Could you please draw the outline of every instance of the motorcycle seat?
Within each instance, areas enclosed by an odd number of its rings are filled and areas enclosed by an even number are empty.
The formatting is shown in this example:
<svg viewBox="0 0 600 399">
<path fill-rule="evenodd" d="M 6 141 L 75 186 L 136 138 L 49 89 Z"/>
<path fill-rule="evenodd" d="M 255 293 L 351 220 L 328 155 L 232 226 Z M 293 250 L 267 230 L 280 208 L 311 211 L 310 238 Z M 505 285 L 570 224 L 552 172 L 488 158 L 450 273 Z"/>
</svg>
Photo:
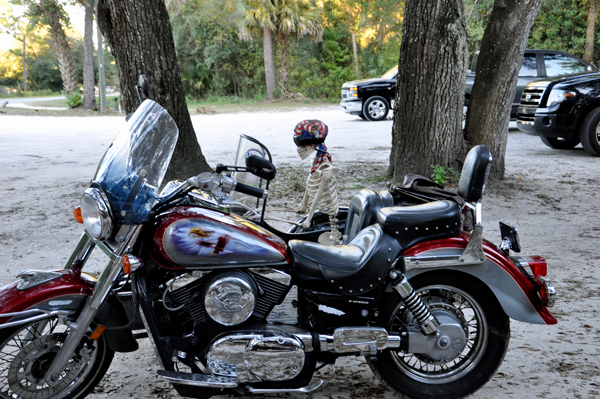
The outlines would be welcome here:
<svg viewBox="0 0 600 399">
<path fill-rule="evenodd" d="M 410 206 L 400 206 L 383 208 L 377 212 L 377 221 L 383 228 L 384 232 L 397 239 L 400 244 L 403 248 L 407 248 L 420 242 L 424 241 L 454 237 L 458 235 L 462 225 L 461 210 L 459 206 L 454 202 L 445 200 Z"/>
<path fill-rule="evenodd" d="M 346 295 L 362 295 L 372 290 L 382 282 L 389 271 L 392 263 L 400 252 L 401 248 L 397 241 L 385 234 L 379 225 L 375 224 L 362 230 L 346 245 L 323 245 L 318 243 L 296 240 L 292 240 L 288 243 L 292 257 L 295 275 L 308 284 L 325 282 L 337 291 Z"/>
</svg>

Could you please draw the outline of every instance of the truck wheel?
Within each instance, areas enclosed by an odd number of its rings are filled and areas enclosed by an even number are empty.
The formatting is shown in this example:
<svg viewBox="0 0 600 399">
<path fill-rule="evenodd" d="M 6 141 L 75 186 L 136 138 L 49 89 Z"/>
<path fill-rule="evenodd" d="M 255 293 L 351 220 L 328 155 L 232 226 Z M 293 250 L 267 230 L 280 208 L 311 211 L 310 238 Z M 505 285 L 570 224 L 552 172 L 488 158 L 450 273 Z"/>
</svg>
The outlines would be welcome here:
<svg viewBox="0 0 600 399">
<path fill-rule="evenodd" d="M 547 146 L 554 149 L 572 149 L 580 143 L 579 137 L 566 138 L 558 137 L 546 137 L 540 136 L 543 143 Z"/>
<path fill-rule="evenodd" d="M 374 96 L 369 98 L 368 98 L 366 102 L 364 103 L 362 112 L 366 119 L 370 121 L 380 121 L 386 118 L 388 114 L 389 110 L 389 106 L 388 101 L 384 98 L 380 96 Z"/>
<path fill-rule="evenodd" d="M 579 135 L 582 145 L 586 152 L 593 156 L 600 157 L 600 107 L 593 110 L 586 116 L 580 129 Z"/>
<path fill-rule="evenodd" d="M 361 112 L 358 116 L 362 119 L 366 119 L 365 115 Z"/>
</svg>

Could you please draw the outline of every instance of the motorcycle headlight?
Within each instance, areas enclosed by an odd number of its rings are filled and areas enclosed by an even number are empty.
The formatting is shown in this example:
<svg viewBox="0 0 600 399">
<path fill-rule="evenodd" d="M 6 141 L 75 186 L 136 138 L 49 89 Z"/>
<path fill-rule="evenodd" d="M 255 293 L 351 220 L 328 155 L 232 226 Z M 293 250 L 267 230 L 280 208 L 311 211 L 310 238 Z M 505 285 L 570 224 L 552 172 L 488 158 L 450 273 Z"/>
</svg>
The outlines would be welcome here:
<svg viewBox="0 0 600 399">
<path fill-rule="evenodd" d="M 99 190 L 95 188 L 88 188 L 85 191 L 81 199 L 81 214 L 85 228 L 92 238 L 99 240 L 103 240 L 109 237 L 113 227 L 113 220 L 108 200 L 104 194 Z"/>
<path fill-rule="evenodd" d="M 561 103 L 568 98 L 575 98 L 576 93 L 572 91 L 558 90 L 552 90 L 549 95 L 547 102 L 547 108 L 553 111 L 557 110 Z"/>
</svg>

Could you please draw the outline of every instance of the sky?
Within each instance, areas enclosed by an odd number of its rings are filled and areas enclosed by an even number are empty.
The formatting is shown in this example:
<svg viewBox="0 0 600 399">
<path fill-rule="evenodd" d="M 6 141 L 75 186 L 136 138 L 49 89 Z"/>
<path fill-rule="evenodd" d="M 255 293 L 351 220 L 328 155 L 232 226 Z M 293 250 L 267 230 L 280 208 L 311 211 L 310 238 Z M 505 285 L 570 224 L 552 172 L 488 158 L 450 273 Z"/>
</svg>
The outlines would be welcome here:
<svg viewBox="0 0 600 399">
<path fill-rule="evenodd" d="M 83 7 L 79 6 L 72 5 L 64 7 L 69 15 L 73 29 L 79 32 L 83 37 L 84 15 L 84 11 Z M 22 45 L 20 41 L 15 42 L 15 40 L 12 35 L 4 34 L 0 34 L 0 51 L 4 51 L 14 47 L 18 47 Z M 0 0 L 0 10 L 7 5 L 7 0 Z M 13 6 L 13 11 L 16 14 L 24 12 L 17 7 Z M 94 30 L 94 36 L 95 34 L 95 28 Z"/>
</svg>

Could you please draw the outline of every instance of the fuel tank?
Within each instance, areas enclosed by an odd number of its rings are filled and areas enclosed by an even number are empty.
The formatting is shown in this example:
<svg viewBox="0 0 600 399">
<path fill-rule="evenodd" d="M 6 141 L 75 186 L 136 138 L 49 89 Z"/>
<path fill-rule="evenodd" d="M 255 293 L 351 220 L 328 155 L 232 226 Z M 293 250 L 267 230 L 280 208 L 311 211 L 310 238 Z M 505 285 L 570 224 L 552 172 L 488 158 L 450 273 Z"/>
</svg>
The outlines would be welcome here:
<svg viewBox="0 0 600 399">
<path fill-rule="evenodd" d="M 280 238 L 257 225 L 240 217 L 205 208 L 190 206 L 178 206 L 170 209 L 158 215 L 151 234 L 153 241 L 151 254 L 161 266 L 169 268 L 183 268 L 203 269 L 201 268 L 252 266 L 274 264 L 280 264 L 287 261 L 287 245 Z"/>
</svg>

